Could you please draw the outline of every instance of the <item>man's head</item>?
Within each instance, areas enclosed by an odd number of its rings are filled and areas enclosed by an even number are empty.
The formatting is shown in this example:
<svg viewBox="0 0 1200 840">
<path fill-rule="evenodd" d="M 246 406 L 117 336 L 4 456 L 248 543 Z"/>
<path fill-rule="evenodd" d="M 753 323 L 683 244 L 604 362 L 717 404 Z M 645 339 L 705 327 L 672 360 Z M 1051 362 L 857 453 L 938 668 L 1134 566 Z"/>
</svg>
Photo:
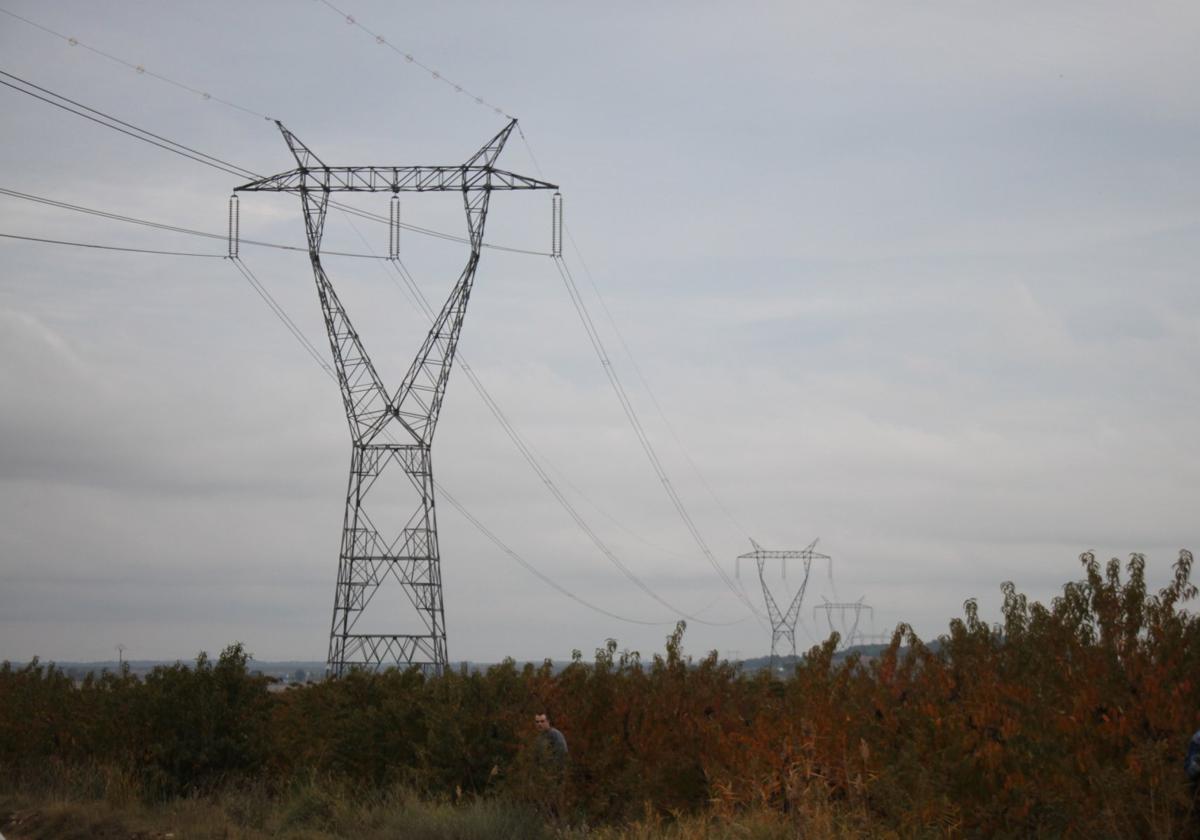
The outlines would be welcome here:
<svg viewBox="0 0 1200 840">
<path fill-rule="evenodd" d="M 545 712 L 540 712 L 535 715 L 535 725 L 539 731 L 547 731 L 552 727 L 550 715 Z"/>
</svg>

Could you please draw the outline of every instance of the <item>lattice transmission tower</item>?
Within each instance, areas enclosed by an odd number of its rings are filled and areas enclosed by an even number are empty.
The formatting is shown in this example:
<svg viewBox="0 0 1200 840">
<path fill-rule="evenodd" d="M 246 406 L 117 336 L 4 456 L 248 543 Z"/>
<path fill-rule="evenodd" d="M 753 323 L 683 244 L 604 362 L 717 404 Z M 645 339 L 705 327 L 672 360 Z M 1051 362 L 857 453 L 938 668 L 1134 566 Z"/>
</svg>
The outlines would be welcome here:
<svg viewBox="0 0 1200 840">
<path fill-rule="evenodd" d="M 771 666 L 774 670 L 780 642 L 787 641 L 792 657 L 797 654 L 795 631 L 802 602 L 814 559 L 830 560 L 830 556 L 814 551 L 819 540 L 815 540 L 802 550 L 766 550 L 751 538 L 754 551 L 738 556 L 737 571 L 740 576 L 741 560 L 755 560 L 771 627 Z M 766 582 L 765 571 L 766 562 L 773 559 L 780 559 L 782 576 L 786 579 L 786 565 L 789 560 L 800 560 L 803 565 L 803 576 L 800 585 L 786 611 L 781 611 Z"/>
<path fill-rule="evenodd" d="M 860 634 L 858 630 L 863 612 L 868 613 L 873 626 L 873 607 L 866 603 L 864 596 L 855 602 L 835 603 L 822 598 L 823 603 L 814 607 L 814 622 L 818 611 L 824 611 L 831 634 L 837 632 L 840 636 L 839 649 L 845 649 L 857 644 L 867 644 L 867 637 Z M 839 616 L 838 625 L 835 627 L 833 616 L 836 611 Z"/>
<path fill-rule="evenodd" d="M 298 166 L 293 169 L 237 187 L 234 192 L 287 192 L 300 196 L 306 228 L 309 254 L 352 441 L 352 451 L 327 662 L 330 673 L 337 676 L 349 669 L 419 666 L 428 673 L 441 673 L 448 660 L 431 457 L 431 444 L 480 256 L 491 193 L 501 190 L 558 190 L 555 185 L 496 168 L 495 163 L 517 122 L 513 120 L 464 163 L 452 166 L 328 166 L 281 123 L 277 123 Z M 398 388 L 388 392 L 321 263 L 320 249 L 331 192 L 391 192 L 392 202 L 390 257 L 396 257 L 399 227 L 398 194 L 402 192 L 460 192 L 463 198 L 470 251 L 467 262 Z M 397 603 L 369 605 L 385 587 Z"/>
</svg>

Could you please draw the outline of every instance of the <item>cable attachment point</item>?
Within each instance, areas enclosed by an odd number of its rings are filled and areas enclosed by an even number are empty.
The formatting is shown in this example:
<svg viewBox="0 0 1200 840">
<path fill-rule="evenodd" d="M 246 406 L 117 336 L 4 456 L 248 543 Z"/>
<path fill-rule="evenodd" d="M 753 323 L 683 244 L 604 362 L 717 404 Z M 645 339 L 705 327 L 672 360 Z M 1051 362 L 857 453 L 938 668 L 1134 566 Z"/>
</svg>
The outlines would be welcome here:
<svg viewBox="0 0 1200 840">
<path fill-rule="evenodd" d="M 393 193 L 390 204 L 389 221 L 389 245 L 388 258 L 392 260 L 398 260 L 400 251 L 400 232 L 401 214 L 399 197 L 397 193 Z"/>
<path fill-rule="evenodd" d="M 551 252 L 553 257 L 561 259 L 562 253 L 563 211 L 563 199 L 561 193 L 557 191 L 552 195 L 552 233 Z"/>
<path fill-rule="evenodd" d="M 236 194 L 231 194 L 229 201 L 228 230 L 228 257 L 237 259 L 239 251 L 240 229 L 240 216 L 239 199 Z"/>
</svg>

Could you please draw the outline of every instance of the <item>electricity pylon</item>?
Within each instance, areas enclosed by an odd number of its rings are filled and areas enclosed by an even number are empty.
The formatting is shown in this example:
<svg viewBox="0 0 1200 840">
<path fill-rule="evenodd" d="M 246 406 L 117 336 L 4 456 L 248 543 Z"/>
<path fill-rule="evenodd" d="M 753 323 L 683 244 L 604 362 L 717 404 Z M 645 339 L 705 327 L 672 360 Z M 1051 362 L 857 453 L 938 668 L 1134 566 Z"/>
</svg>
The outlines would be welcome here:
<svg viewBox="0 0 1200 840">
<path fill-rule="evenodd" d="M 818 611 L 825 610 L 827 621 L 831 634 L 836 632 L 841 635 L 841 642 L 840 649 L 845 649 L 857 644 L 863 643 L 863 638 L 858 635 L 858 629 L 862 614 L 865 610 L 870 616 L 873 624 L 873 607 L 865 603 L 865 595 L 855 602 L 835 603 L 822 598 L 823 603 L 814 607 L 814 622 Z M 839 612 L 839 628 L 834 626 L 832 615 L 835 610 Z M 852 623 L 848 623 L 847 619 L 850 615 L 854 616 Z"/>
<path fill-rule="evenodd" d="M 772 631 L 771 646 L 771 667 L 773 672 L 778 653 L 779 642 L 785 641 L 789 643 L 792 657 L 797 654 L 795 632 L 801 605 L 814 559 L 831 559 L 828 555 L 815 552 L 816 539 L 803 550 L 765 550 L 756 541 L 750 539 L 755 551 L 738 556 L 738 569 L 740 573 L 740 561 L 753 559 L 756 563 Z M 803 578 L 786 612 L 781 611 L 765 580 L 765 564 L 768 559 L 779 559 L 785 579 L 787 560 L 801 560 L 803 564 Z"/>
<path fill-rule="evenodd" d="M 430 448 L 483 244 L 484 227 L 491 194 L 497 190 L 557 189 L 554 185 L 499 169 L 493 165 L 517 123 L 513 120 L 464 163 L 456 166 L 327 166 L 287 128 L 276 122 L 298 165 L 294 169 L 242 185 L 235 192 L 267 191 L 295 193 L 301 198 L 310 258 L 352 440 L 352 453 L 327 662 L 330 673 L 337 677 L 349 669 L 420 666 L 425 673 L 441 673 L 448 661 Z M 321 264 L 320 249 L 330 194 L 336 192 L 430 192 L 462 192 L 471 252 L 465 266 L 398 389 L 388 392 Z M 398 585 L 413 610 L 377 609 L 368 615 L 376 629 L 357 626 L 383 586 Z M 397 504 L 395 492 L 384 492 L 382 478 L 403 472 L 399 488 L 388 488 L 407 497 Z M 398 212 L 393 212 L 392 237 L 398 235 Z"/>
</svg>

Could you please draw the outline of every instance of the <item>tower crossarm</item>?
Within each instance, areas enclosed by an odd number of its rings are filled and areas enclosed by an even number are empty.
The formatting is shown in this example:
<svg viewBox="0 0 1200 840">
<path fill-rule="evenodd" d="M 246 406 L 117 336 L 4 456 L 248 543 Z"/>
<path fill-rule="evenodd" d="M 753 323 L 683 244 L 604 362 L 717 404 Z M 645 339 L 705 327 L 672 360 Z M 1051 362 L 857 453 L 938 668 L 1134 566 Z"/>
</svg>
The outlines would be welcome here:
<svg viewBox="0 0 1200 840">
<path fill-rule="evenodd" d="M 310 166 L 300 167 L 238 186 L 234 191 L 299 192 L 303 189 L 318 189 L 328 192 L 460 192 L 514 190 L 557 190 L 557 185 L 489 166 L 460 166 Z"/>
<path fill-rule="evenodd" d="M 751 539 L 754 551 L 739 555 L 738 559 L 760 559 L 764 560 L 771 559 L 799 559 L 803 560 L 816 559 L 830 560 L 831 556 L 815 551 L 815 547 L 819 539 L 814 540 L 802 550 L 770 550 L 762 548 L 757 542 Z"/>
<path fill-rule="evenodd" d="M 738 556 L 744 558 L 781 559 L 831 559 L 830 556 L 815 551 L 801 550 L 762 550 Z"/>
</svg>

